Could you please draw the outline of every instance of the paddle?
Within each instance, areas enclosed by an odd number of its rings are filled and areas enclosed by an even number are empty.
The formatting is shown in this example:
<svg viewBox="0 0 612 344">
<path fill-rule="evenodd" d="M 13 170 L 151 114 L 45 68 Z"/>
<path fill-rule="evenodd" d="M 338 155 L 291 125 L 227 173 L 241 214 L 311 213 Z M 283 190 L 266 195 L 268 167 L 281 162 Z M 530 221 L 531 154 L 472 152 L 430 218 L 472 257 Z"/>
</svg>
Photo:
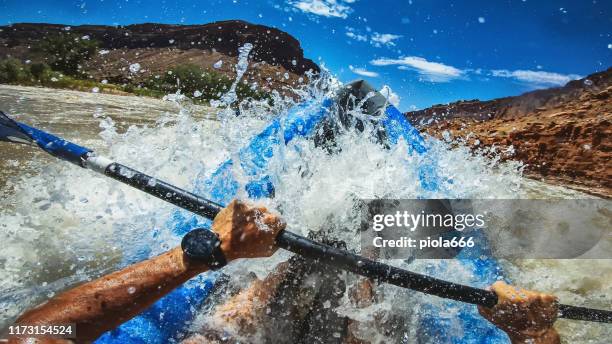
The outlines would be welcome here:
<svg viewBox="0 0 612 344">
<path fill-rule="evenodd" d="M 212 220 L 221 209 L 221 205 L 157 179 L 101 156 L 96 155 L 92 150 L 75 144 L 43 131 L 15 121 L 0 111 L 0 141 L 37 145 L 49 154 L 82 167 L 96 171 L 196 214 Z M 277 246 L 308 258 L 382 282 L 444 298 L 489 307 L 493 307 L 497 302 L 497 296 L 493 292 L 447 281 L 409 271 L 371 260 L 349 252 L 316 242 L 288 231 L 282 231 L 277 238 Z M 612 311 L 586 308 L 560 304 L 559 309 L 559 317 L 568 319 L 612 323 Z"/>
</svg>

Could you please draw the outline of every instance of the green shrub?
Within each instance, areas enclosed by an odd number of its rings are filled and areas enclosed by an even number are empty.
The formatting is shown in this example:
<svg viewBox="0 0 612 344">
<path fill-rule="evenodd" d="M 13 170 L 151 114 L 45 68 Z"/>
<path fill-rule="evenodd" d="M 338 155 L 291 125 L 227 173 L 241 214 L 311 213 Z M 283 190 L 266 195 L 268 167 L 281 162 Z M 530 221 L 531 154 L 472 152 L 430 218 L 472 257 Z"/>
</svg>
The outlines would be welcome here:
<svg viewBox="0 0 612 344">
<path fill-rule="evenodd" d="M 230 89 L 232 82 L 228 77 L 214 71 L 207 70 L 192 64 L 186 64 L 174 67 L 162 75 L 150 77 L 143 85 L 146 89 L 154 91 L 164 94 L 175 93 L 179 91 L 184 94 L 197 100 L 205 100 L 218 99 Z M 235 91 L 240 99 L 248 98 L 250 97 L 258 99 L 267 98 L 264 94 L 251 89 L 251 88 L 239 82 Z M 198 96 L 193 95 L 198 94 Z"/>
<path fill-rule="evenodd" d="M 51 69 L 47 64 L 43 63 L 32 63 L 30 66 L 30 72 L 33 78 L 40 81 L 46 78 L 51 75 Z"/>
<path fill-rule="evenodd" d="M 32 76 L 28 67 L 18 60 L 13 58 L 11 58 L 0 61 L 0 83 L 28 83 L 32 81 Z"/>
<path fill-rule="evenodd" d="M 90 91 L 95 87 L 102 92 L 107 91 L 132 93 L 137 95 L 161 98 L 165 95 L 179 91 L 192 98 L 197 102 L 203 102 L 218 99 L 230 89 L 232 82 L 228 77 L 211 70 L 206 70 L 198 66 L 189 64 L 177 66 L 160 76 L 151 77 L 142 84 L 127 83 L 122 85 L 115 85 L 108 83 L 103 84 L 96 81 L 82 78 L 83 74 L 71 75 L 62 70 L 56 69 L 57 64 L 48 65 L 44 63 L 34 63 L 27 65 L 16 59 L 12 59 L 0 60 L 0 83 L 6 83 L 26 85 L 41 85 L 46 87 Z M 236 88 L 236 93 L 239 99 L 251 98 L 260 99 L 270 99 L 267 94 L 252 89 L 243 83 L 239 83 Z M 47 43 L 53 41 L 49 39 Z"/>
<path fill-rule="evenodd" d="M 52 68 L 65 74 L 81 78 L 85 76 L 82 70 L 82 64 L 96 53 L 98 46 L 96 41 L 87 39 L 83 39 L 72 33 L 62 33 L 55 35 L 46 37 L 37 44 L 36 50 L 42 52 Z"/>
</svg>

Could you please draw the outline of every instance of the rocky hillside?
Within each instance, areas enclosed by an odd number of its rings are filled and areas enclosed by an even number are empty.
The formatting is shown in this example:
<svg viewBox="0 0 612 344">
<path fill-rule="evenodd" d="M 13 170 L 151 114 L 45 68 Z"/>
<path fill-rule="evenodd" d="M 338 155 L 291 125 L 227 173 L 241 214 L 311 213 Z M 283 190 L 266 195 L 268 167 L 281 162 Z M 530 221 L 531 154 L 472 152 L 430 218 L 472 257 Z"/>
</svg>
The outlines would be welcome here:
<svg viewBox="0 0 612 344">
<path fill-rule="evenodd" d="M 250 84 L 255 83 L 264 90 L 281 89 L 285 86 L 293 86 L 305 80 L 304 75 L 307 71 L 319 72 L 319 67 L 312 61 L 305 58 L 299 42 L 289 34 L 277 29 L 236 20 L 199 25 L 171 25 L 151 23 L 116 27 L 97 25 L 70 26 L 54 24 L 34 24 L 26 23 L 0 27 L 0 58 L 14 57 L 23 61 L 45 62 L 46 57 L 36 53 L 32 47 L 46 37 L 68 31 L 80 38 L 98 41 L 99 50 L 95 57 L 84 66 L 85 71 L 96 80 L 107 80 L 118 83 L 144 79 L 163 72 L 179 64 L 194 64 L 204 68 L 210 68 L 222 73 L 233 79 L 235 75 L 234 67 L 237 60 L 238 48 L 246 43 L 251 43 L 254 47 L 250 56 L 251 65 L 246 75 L 246 81 Z"/>
<path fill-rule="evenodd" d="M 405 114 L 411 121 L 432 135 L 441 137 L 446 130 L 453 137 L 467 138 L 468 142 L 476 147 L 495 145 L 510 152 L 505 158 L 523 161 L 526 165 L 526 176 L 566 185 L 592 193 L 608 197 L 612 195 L 612 68 L 605 71 L 593 74 L 583 79 L 572 81 L 562 87 L 529 92 L 522 95 L 485 101 L 471 100 L 436 106 Z"/>
</svg>

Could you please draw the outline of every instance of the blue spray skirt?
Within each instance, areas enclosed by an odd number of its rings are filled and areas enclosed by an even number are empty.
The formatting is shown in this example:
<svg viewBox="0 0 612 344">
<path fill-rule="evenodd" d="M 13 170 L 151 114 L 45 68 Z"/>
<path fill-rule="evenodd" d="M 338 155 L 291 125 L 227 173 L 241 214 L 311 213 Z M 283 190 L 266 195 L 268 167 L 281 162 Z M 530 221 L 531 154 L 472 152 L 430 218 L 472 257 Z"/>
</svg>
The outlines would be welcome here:
<svg viewBox="0 0 612 344">
<path fill-rule="evenodd" d="M 318 124 L 331 113 L 330 109 L 334 101 L 327 99 L 320 102 L 307 102 L 293 108 L 282 118 L 275 119 L 238 152 L 239 161 L 227 160 L 209 177 L 199 176 L 193 191 L 220 204 L 228 204 L 236 195 L 243 186 L 251 199 L 273 196 L 274 189 L 273 180 L 267 173 L 269 160 L 273 157 L 276 148 L 291 141 L 297 137 L 311 137 Z M 182 338 L 206 298 L 210 293 L 218 274 L 211 272 L 194 278 L 161 299 L 146 311 L 99 338 L 95 343 L 163 343 L 174 342 Z M 507 336 L 479 316 L 475 306 L 449 301 L 439 305 L 424 305 L 419 312 L 419 342 L 446 343 L 507 343 Z M 402 139 L 407 142 L 411 152 L 425 153 L 427 149 L 421 135 L 395 107 L 387 106 L 384 119 L 380 121 L 385 131 L 388 145 L 394 145 Z M 480 258 L 490 256 L 485 246 L 480 253 L 471 248 L 471 257 L 459 255 L 458 259 L 465 268 L 474 273 L 473 285 L 480 287 L 488 285 L 499 279 L 500 268 L 493 258 Z M 181 237 L 191 230 L 198 227 L 210 228 L 211 221 L 177 209 L 168 221 L 169 226 L 177 236 Z M 419 166 L 419 179 L 423 190 L 436 191 L 440 187 L 434 163 Z M 248 181 L 242 186 L 234 177 L 234 170 L 238 165 Z M 448 265 L 444 260 L 428 273 L 443 274 Z M 439 315 L 449 308 L 457 309 L 454 319 L 445 319 Z M 484 233 L 471 233 L 482 236 L 481 242 L 487 242 Z M 457 323 L 464 332 L 457 335 Z"/>
</svg>

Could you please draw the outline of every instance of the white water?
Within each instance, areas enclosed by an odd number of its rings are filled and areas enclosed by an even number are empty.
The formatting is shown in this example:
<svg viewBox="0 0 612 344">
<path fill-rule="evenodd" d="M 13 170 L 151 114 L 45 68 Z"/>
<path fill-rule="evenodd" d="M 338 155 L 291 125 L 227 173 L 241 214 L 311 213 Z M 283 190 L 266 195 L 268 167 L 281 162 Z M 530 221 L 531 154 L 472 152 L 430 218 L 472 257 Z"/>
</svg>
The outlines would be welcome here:
<svg viewBox="0 0 612 344">
<path fill-rule="evenodd" d="M 210 103 L 216 107 L 232 105 L 237 99 L 236 88 L 238 84 L 241 80 L 248 67 L 248 57 L 250 53 L 253 48 L 253 44 L 247 43 L 245 45 L 239 48 L 239 52 L 238 59 L 237 63 L 235 67 L 236 73 L 236 77 L 234 81 L 231 86 L 229 91 L 221 97 L 220 101 L 214 101 Z"/>
<path fill-rule="evenodd" d="M 23 149 L 2 164 L 3 168 L 24 168 L 31 173 L 5 173 L 8 180 L 2 190 L 0 232 L 4 248 L 0 252 L 0 328 L 4 327 L 20 312 L 76 282 L 87 280 L 116 269 L 146 252 L 157 254 L 179 243 L 164 222 L 173 210 L 172 206 L 125 186 L 62 162 L 37 157 L 30 166 L 23 166 L 31 151 Z M 389 150 L 385 150 L 360 133 L 349 133 L 339 139 L 340 154 L 330 156 L 307 140 L 298 140 L 276 152 L 271 169 L 276 185 L 276 198 L 265 202 L 271 207 L 281 210 L 291 230 L 305 234 L 305 229 L 325 229 L 352 247 L 356 246 L 354 202 L 361 197 L 413 198 L 418 196 L 456 198 L 580 197 L 577 193 L 524 180 L 516 163 L 501 164 L 491 159 L 472 155 L 466 147 L 452 148 L 445 143 L 429 140 L 431 150 L 425 155 L 410 155 L 404 142 Z M 93 147 L 101 153 L 188 190 L 198 174 L 211 172 L 265 125 L 267 121 L 291 105 L 291 101 L 278 99 L 274 108 L 255 103 L 240 103 L 243 117 L 230 116 L 221 108 L 215 110 L 153 100 L 53 90 L 3 87 L 0 92 L 6 98 L 23 96 L 9 112 L 19 114 L 18 119 L 27 123 L 65 121 L 73 124 L 66 131 L 68 137 Z M 505 264 L 512 278 L 520 285 L 556 293 L 565 303 L 610 308 L 610 289 L 612 270 L 609 261 L 587 260 L 532 260 Z M 370 320 L 374 311 L 381 308 L 409 319 L 417 301 L 437 302 L 436 298 L 426 297 L 393 287 L 381 286 L 379 290 L 387 295 L 386 301 L 364 310 L 353 309 L 347 304 L 342 305 L 343 311 L 363 320 Z M 561 321 L 559 327 L 567 343 L 606 343 L 612 336 L 609 326 L 577 322 Z M 278 254 L 270 259 L 238 262 L 225 270 L 237 280 L 246 279 L 248 273 L 255 273 L 261 278 L 288 254 Z M 421 188 L 417 175 L 417 166 L 432 158 L 437 160 L 441 179 L 454 181 L 442 185 L 443 192 L 429 193 Z M 296 91 L 302 98 L 321 97 L 337 86 L 333 79 L 315 86 Z M 149 106 L 146 125 L 127 126 L 142 120 L 121 118 L 125 109 Z M 55 119 L 44 117 L 50 103 L 84 117 Z M 99 123 L 99 136 L 81 139 L 73 129 L 93 121 Z M 470 277 L 459 266 L 444 278 L 458 282 L 469 281 Z M 418 271 L 437 261 L 419 261 L 408 267 Z M 369 336 L 382 336 L 372 324 L 366 331 Z M 212 114 L 220 114 L 221 122 L 204 119 Z M 198 321 L 211 320 L 203 315 Z"/>
</svg>

